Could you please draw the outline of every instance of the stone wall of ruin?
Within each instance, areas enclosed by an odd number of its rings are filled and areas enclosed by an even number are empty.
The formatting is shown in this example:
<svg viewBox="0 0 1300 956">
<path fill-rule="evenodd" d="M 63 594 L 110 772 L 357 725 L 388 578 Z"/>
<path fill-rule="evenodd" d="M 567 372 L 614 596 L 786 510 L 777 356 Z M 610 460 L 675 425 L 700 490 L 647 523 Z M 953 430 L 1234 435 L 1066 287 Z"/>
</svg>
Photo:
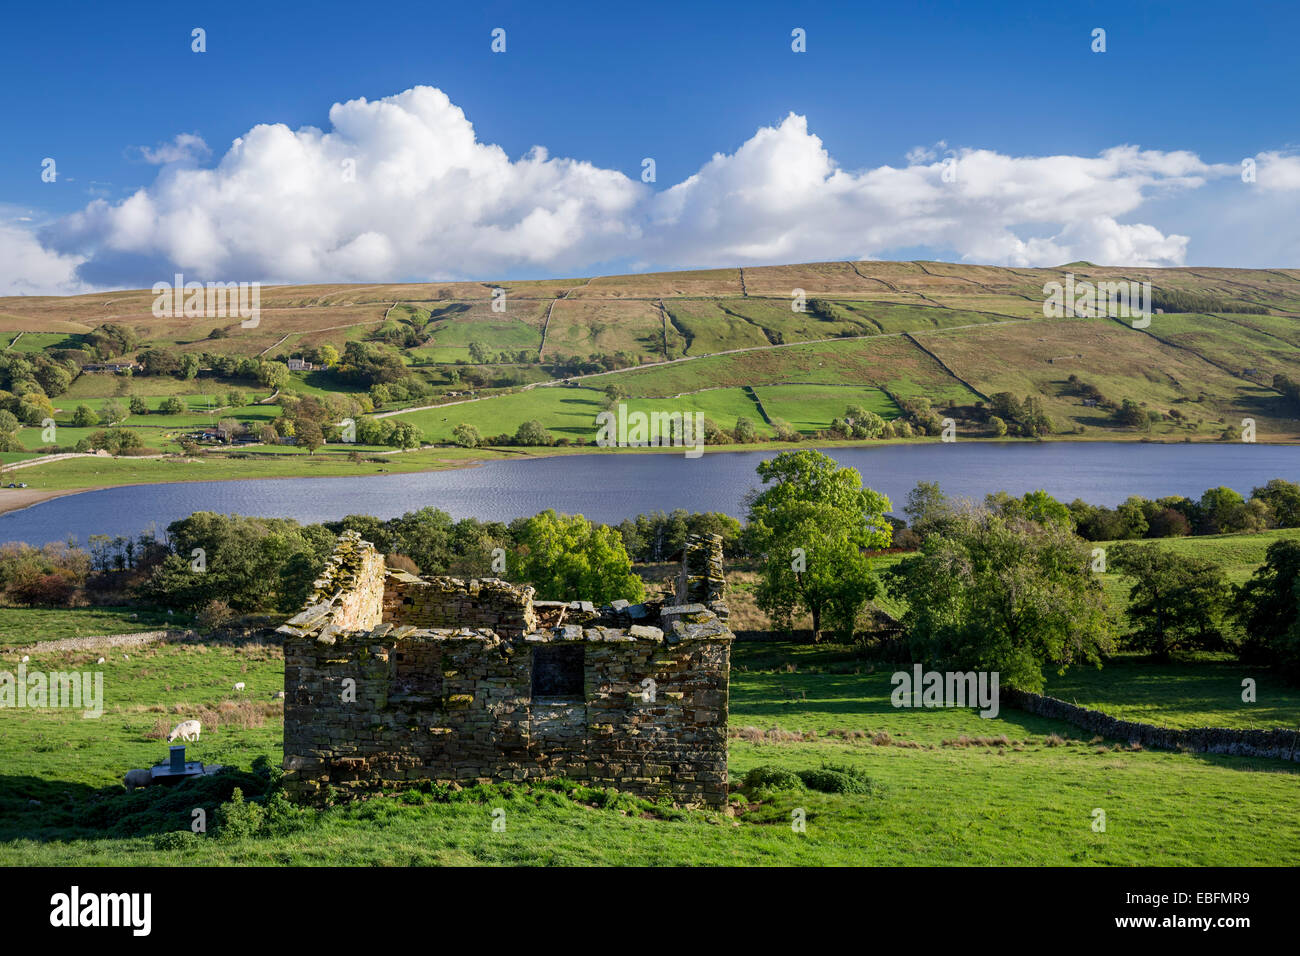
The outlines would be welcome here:
<svg viewBox="0 0 1300 956">
<path fill-rule="evenodd" d="M 667 608 L 618 602 L 600 610 L 585 602 L 532 602 L 533 588 L 501 582 L 419 578 L 400 572 L 381 573 L 377 589 L 365 541 L 340 542 L 347 557 L 331 565 L 363 594 L 330 592 L 334 580 L 325 581 L 310 607 L 278 630 L 285 635 L 285 790 L 295 798 L 318 803 L 331 796 L 441 782 L 521 781 L 559 777 L 686 805 L 724 806 L 727 798 L 727 718 L 731 633 L 715 611 L 696 602 Z M 577 655 L 582 691 L 555 697 L 532 696 L 536 660 L 558 654 Z M 372 622 L 377 594 L 383 620 Z"/>
<path fill-rule="evenodd" d="M 404 572 L 390 572 L 385 585 L 383 597 L 383 620 L 396 625 L 406 624 L 426 628 L 488 627 L 504 637 L 517 637 L 534 630 L 539 623 L 533 605 L 534 588 L 527 585 L 515 585 L 499 580 L 464 580 L 446 577 L 426 579 Z"/>
</svg>

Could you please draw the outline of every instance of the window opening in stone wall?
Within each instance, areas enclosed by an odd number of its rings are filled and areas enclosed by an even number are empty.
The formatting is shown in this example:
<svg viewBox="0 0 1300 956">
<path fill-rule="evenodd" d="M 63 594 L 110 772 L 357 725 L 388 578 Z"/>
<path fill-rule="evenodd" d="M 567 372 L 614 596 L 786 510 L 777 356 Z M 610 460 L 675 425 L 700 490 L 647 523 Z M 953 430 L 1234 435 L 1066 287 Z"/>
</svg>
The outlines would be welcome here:
<svg viewBox="0 0 1300 956">
<path fill-rule="evenodd" d="M 533 654 L 532 697 L 557 697 L 584 698 L 584 648 L 580 646 L 543 646 L 535 649 Z"/>
</svg>

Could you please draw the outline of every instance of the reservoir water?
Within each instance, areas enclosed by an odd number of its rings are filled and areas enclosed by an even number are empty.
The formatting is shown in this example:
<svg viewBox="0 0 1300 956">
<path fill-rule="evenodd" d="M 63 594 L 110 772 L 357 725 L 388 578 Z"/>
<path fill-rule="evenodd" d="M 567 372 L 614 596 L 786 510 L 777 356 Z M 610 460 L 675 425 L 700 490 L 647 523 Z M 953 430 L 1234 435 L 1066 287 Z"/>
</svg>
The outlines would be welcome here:
<svg viewBox="0 0 1300 956">
<path fill-rule="evenodd" d="M 653 510 L 722 511 L 742 518 L 744 493 L 759 484 L 755 466 L 788 446 L 763 451 L 707 454 L 694 460 L 673 454 L 606 454 L 491 461 L 477 467 L 425 473 L 330 478 L 266 479 L 143 485 L 70 495 L 0 516 L 0 542 L 21 541 L 37 544 L 74 537 L 83 544 L 91 534 L 135 535 L 153 523 L 161 531 L 169 523 L 198 510 L 296 519 L 307 524 L 360 513 L 386 518 L 431 505 L 455 516 L 506 521 L 550 508 L 610 523 Z M 1042 488 L 1066 503 L 1076 498 L 1113 507 L 1133 493 L 1152 498 L 1175 493 L 1197 498 L 1207 488 L 1225 484 L 1244 495 L 1273 477 L 1300 481 L 1300 446 L 1245 444 L 1171 444 L 1076 442 L 935 444 L 825 449 L 835 460 L 860 470 L 865 484 L 888 495 L 898 514 L 910 489 L 920 480 L 938 481 L 947 494 L 977 498 L 1001 489 L 1016 495 Z"/>
</svg>

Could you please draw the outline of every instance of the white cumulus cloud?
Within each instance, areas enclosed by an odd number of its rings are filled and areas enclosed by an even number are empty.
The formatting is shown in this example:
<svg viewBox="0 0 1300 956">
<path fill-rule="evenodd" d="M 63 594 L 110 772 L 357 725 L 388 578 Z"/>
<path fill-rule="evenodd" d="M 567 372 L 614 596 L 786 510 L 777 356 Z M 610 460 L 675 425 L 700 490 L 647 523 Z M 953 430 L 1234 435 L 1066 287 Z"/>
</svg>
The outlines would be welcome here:
<svg viewBox="0 0 1300 956">
<path fill-rule="evenodd" d="M 24 228 L 0 223 L 0 296 L 35 295 L 67 295 L 93 291 L 77 277 L 77 268 L 84 260 L 83 256 L 63 255 L 44 247 L 33 233 Z"/>
<path fill-rule="evenodd" d="M 571 159 L 552 159 L 539 147 L 514 162 L 497 146 L 480 143 L 464 113 L 438 89 L 419 87 L 379 100 L 357 99 L 331 107 L 329 133 L 308 126 L 295 131 L 282 124 L 258 125 L 236 140 L 214 168 L 165 167 L 154 183 L 118 204 L 96 201 L 45 232 L 48 243 L 92 256 L 101 248 L 136 262 L 167 262 L 196 275 L 288 281 L 373 281 L 423 277 L 476 276 L 523 268 L 571 269 L 605 257 L 610 244 L 626 240 L 645 187 L 620 173 Z"/>
<path fill-rule="evenodd" d="M 792 114 L 777 126 L 763 129 L 731 155 L 717 155 L 696 174 L 654 199 L 655 236 L 667 250 L 686 251 L 685 261 L 700 265 L 881 256 L 890 249 L 923 246 L 953 250 L 965 260 L 1018 266 L 1049 265 L 1080 258 L 1130 265 L 1177 265 L 1183 261 L 1189 237 L 1164 234 L 1154 226 L 1118 222 L 1156 196 L 1194 188 L 1237 169 L 1204 164 L 1192 153 L 1150 151 L 1124 145 L 1095 156 L 1012 157 L 987 150 L 949 150 L 946 158 L 922 147 L 909 152 L 909 165 L 852 172 L 840 169 L 801 116 Z"/>
<path fill-rule="evenodd" d="M 195 162 L 210 155 L 211 151 L 206 142 L 197 134 L 182 133 L 176 135 L 170 143 L 163 143 L 153 148 L 141 146 L 134 150 L 144 162 L 157 165 L 179 162 Z"/>
<path fill-rule="evenodd" d="M 208 146 L 194 133 L 140 153 L 160 168 L 153 182 L 120 202 L 98 200 L 31 233 L 9 226 L 2 240 L 16 255 L 0 257 L 0 288 L 60 290 L 77 281 L 92 286 L 147 286 L 179 269 L 194 279 L 361 282 L 593 273 L 602 265 L 634 263 L 645 268 L 685 268 L 884 256 L 895 250 L 925 248 L 973 262 L 1033 267 L 1083 259 L 1106 264 L 1173 265 L 1185 263 L 1194 238 L 1144 220 L 1149 203 L 1194 193 L 1213 180 L 1240 179 L 1240 164 L 1208 164 L 1192 152 L 1150 150 L 1122 144 L 1094 156 L 1013 156 L 986 149 L 953 149 L 943 142 L 909 151 L 903 165 L 850 170 L 840 166 L 802 116 L 793 113 L 756 133 L 732 152 L 716 154 L 685 180 L 658 192 L 621 172 L 576 159 L 551 157 L 542 145 L 513 160 L 498 146 L 480 142 L 470 121 L 439 89 L 416 87 L 393 96 L 334 104 L 328 130 L 259 124 L 240 137 L 209 167 L 198 165 Z M 1300 159 L 1280 152 L 1258 155 L 1260 186 L 1275 193 L 1300 192 Z"/>
</svg>

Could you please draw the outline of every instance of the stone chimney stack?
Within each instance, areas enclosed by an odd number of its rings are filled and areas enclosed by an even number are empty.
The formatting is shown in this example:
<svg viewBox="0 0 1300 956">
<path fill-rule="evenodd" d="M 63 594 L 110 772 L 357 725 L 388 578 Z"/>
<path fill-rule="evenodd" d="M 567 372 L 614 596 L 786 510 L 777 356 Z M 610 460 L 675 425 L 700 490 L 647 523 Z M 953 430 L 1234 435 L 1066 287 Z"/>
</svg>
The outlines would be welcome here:
<svg viewBox="0 0 1300 956">
<path fill-rule="evenodd" d="M 726 584 L 723 561 L 722 536 L 717 534 L 688 534 L 682 554 L 682 563 L 677 582 L 675 597 L 677 605 L 701 604 L 713 611 L 724 622 L 730 613 L 725 601 Z"/>
</svg>

